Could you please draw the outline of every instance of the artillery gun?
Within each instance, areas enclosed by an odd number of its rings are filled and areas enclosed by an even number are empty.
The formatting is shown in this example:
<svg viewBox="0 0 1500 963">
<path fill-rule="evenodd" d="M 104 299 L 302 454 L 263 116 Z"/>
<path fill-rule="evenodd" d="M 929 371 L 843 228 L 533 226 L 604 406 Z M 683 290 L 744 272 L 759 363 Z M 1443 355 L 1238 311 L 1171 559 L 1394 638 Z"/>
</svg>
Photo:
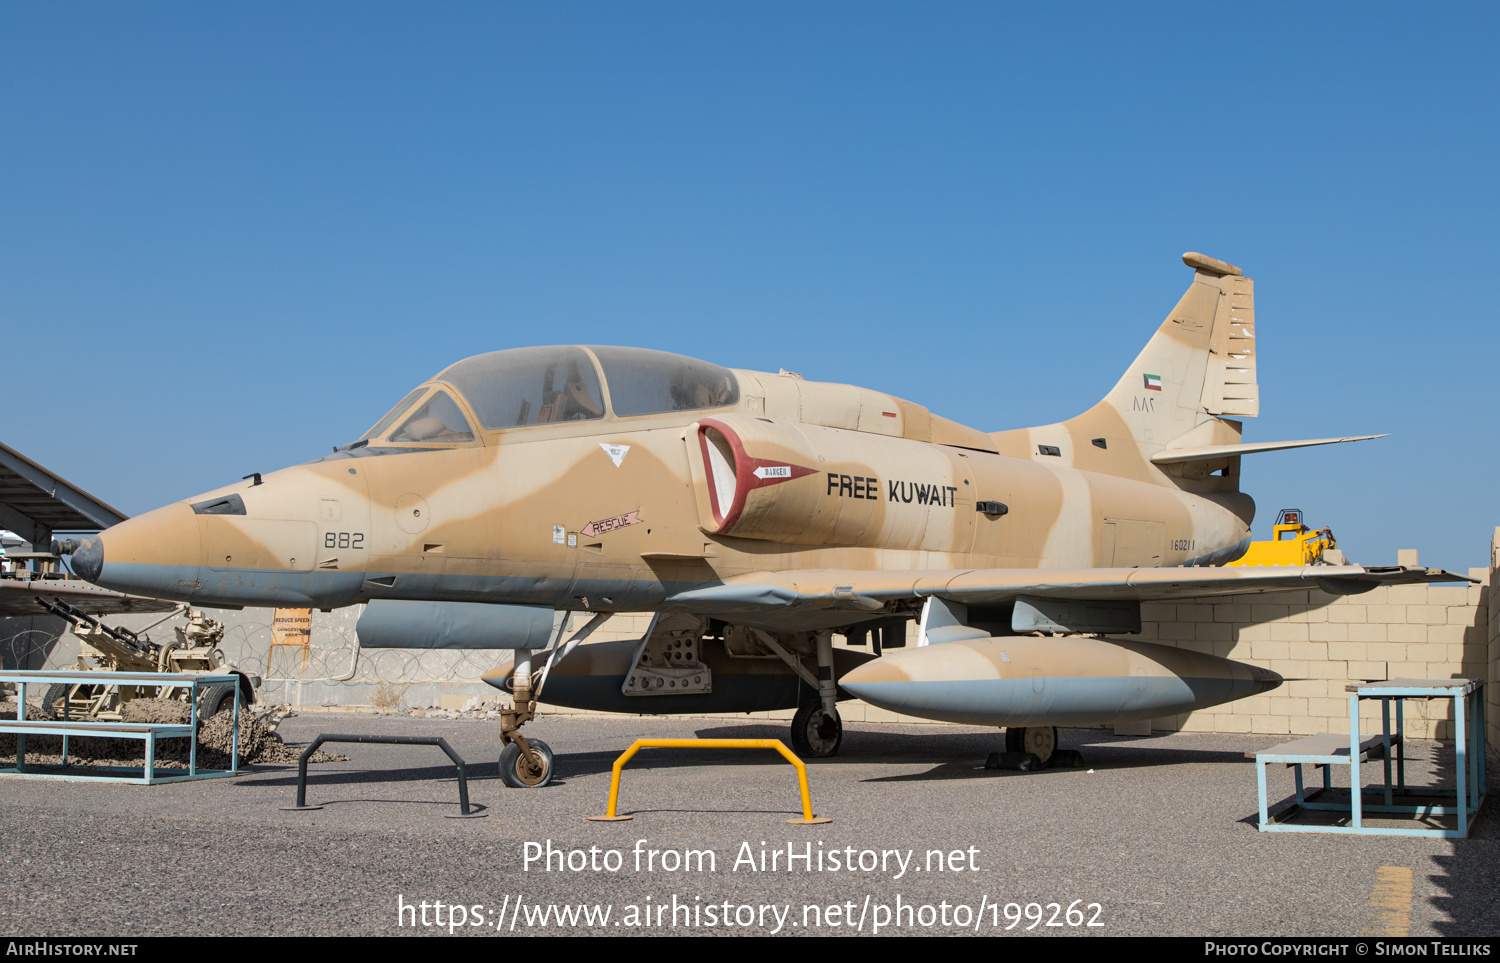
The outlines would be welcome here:
<svg viewBox="0 0 1500 963">
<path fill-rule="evenodd" d="M 36 601 L 49 612 L 69 622 L 80 644 L 78 668 L 85 671 L 153 672 L 200 675 L 237 675 L 242 705 L 254 704 L 254 691 L 262 679 L 229 663 L 220 647 L 225 627 L 184 604 L 148 629 L 178 615 L 186 615 L 186 625 L 173 626 L 175 640 L 165 643 L 153 642 L 146 634 L 108 625 L 64 601 L 39 597 Z M 44 695 L 44 705 L 59 718 L 120 721 L 122 705 L 136 698 L 163 698 L 187 703 L 193 690 L 190 685 L 158 686 L 74 683 L 53 684 Z M 198 707 L 199 718 L 205 719 L 233 705 L 234 687 L 227 685 L 216 685 L 203 688 Z"/>
</svg>

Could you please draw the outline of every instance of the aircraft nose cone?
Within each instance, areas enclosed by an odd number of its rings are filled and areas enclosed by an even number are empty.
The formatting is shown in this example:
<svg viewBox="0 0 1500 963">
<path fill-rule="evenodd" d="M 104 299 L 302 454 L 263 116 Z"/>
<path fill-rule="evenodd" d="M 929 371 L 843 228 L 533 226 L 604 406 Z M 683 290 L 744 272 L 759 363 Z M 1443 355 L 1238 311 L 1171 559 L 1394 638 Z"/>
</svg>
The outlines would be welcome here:
<svg viewBox="0 0 1500 963">
<path fill-rule="evenodd" d="M 104 558 L 104 551 L 101 537 L 97 535 L 88 539 L 72 553 L 72 568 L 75 574 L 91 582 L 97 581 L 102 573 Z"/>
</svg>

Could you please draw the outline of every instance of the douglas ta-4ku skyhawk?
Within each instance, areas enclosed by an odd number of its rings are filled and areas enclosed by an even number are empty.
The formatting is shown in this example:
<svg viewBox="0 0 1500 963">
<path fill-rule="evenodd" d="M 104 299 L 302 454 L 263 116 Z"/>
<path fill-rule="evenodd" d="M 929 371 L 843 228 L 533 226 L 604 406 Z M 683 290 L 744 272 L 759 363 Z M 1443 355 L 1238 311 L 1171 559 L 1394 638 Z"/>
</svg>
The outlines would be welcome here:
<svg viewBox="0 0 1500 963">
<path fill-rule="evenodd" d="M 357 626 L 362 647 L 513 649 L 514 656 L 485 677 L 515 700 L 501 722 L 501 774 L 511 786 L 543 786 L 554 774 L 551 749 L 519 731 L 543 697 L 548 703 L 627 713 L 744 712 L 796 708 L 791 742 L 802 755 L 832 756 L 842 740 L 837 701 L 852 695 L 893 711 L 938 720 L 1007 727 L 1007 748 L 1051 756 L 1058 726 L 1103 724 L 1171 715 L 1258 694 L 1282 681 L 1271 671 L 1189 650 L 1102 636 L 1140 632 L 1140 601 L 1245 594 L 1314 586 L 1341 595 L 1393 583 L 1460 580 L 1447 572 L 1345 565 L 1281 568 L 1221 568 L 1247 550 L 1254 501 L 1238 489 L 1243 455 L 1360 438 L 1242 443 L 1240 417 L 1258 414 L 1252 282 L 1236 266 L 1191 252 L 1192 283 L 1105 400 L 1067 422 L 986 434 L 879 391 L 719 366 L 664 352 L 621 347 L 527 347 L 482 354 L 453 364 L 408 394 L 360 439 L 320 458 L 169 505 L 110 528 L 74 551 L 73 570 L 110 589 L 213 606 L 366 606 Z M 645 638 L 581 644 L 612 612 L 655 612 Z M 592 616 L 571 635 L 569 615 Z"/>
</svg>

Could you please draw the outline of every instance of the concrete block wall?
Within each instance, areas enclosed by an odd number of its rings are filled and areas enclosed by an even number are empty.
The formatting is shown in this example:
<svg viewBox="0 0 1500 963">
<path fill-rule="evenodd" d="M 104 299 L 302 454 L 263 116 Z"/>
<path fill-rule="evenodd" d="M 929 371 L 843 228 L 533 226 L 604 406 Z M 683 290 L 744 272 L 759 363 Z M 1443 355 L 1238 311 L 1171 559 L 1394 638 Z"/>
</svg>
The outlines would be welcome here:
<svg viewBox="0 0 1500 963">
<path fill-rule="evenodd" d="M 1468 574 L 1481 584 L 1412 585 L 1381 587 L 1357 596 L 1332 596 L 1317 589 L 1181 603 L 1144 603 L 1142 634 L 1130 638 L 1182 647 L 1271 669 L 1288 681 L 1266 694 L 1196 712 L 1154 720 L 1154 729 L 1290 735 L 1349 731 L 1348 683 L 1405 678 L 1491 678 L 1490 568 L 1470 569 Z M 1405 702 L 1405 731 L 1410 738 L 1452 739 L 1452 703 L 1446 700 Z M 1361 731 L 1380 724 L 1380 704 L 1369 700 L 1361 705 Z"/>
</svg>

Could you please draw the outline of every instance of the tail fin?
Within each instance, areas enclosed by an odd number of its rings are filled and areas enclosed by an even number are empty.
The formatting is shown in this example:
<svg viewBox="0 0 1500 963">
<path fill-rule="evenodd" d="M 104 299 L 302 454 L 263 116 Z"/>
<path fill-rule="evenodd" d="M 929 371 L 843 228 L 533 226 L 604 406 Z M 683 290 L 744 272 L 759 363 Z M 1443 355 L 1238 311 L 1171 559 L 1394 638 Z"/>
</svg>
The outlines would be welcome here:
<svg viewBox="0 0 1500 963">
<path fill-rule="evenodd" d="M 1196 270 L 1192 283 L 1118 383 L 1100 403 L 1073 419 L 1053 425 L 997 433 L 991 436 L 1003 453 L 1066 464 L 1081 469 L 1157 481 L 1167 475 L 1174 483 L 1196 490 L 1233 490 L 1238 481 L 1221 477 L 1205 485 L 1207 474 L 1216 468 L 1237 477 L 1239 465 L 1192 468 L 1163 470 L 1151 464 L 1150 457 L 1168 447 L 1198 447 L 1239 443 L 1241 423 L 1222 416 L 1257 416 L 1258 390 L 1256 379 L 1253 282 L 1237 267 L 1192 251 L 1183 255 L 1183 262 Z"/>
<path fill-rule="evenodd" d="M 1183 256 L 1184 263 L 1196 269 L 1193 282 L 1129 369 L 1104 401 L 1123 413 L 1145 414 L 1143 418 L 1129 419 L 1138 439 L 1166 443 L 1211 416 L 1258 416 L 1258 387 L 1256 379 L 1253 281 L 1237 267 L 1191 251 Z M 1143 406 L 1137 402 L 1148 391 L 1154 392 L 1154 404 Z"/>
</svg>

